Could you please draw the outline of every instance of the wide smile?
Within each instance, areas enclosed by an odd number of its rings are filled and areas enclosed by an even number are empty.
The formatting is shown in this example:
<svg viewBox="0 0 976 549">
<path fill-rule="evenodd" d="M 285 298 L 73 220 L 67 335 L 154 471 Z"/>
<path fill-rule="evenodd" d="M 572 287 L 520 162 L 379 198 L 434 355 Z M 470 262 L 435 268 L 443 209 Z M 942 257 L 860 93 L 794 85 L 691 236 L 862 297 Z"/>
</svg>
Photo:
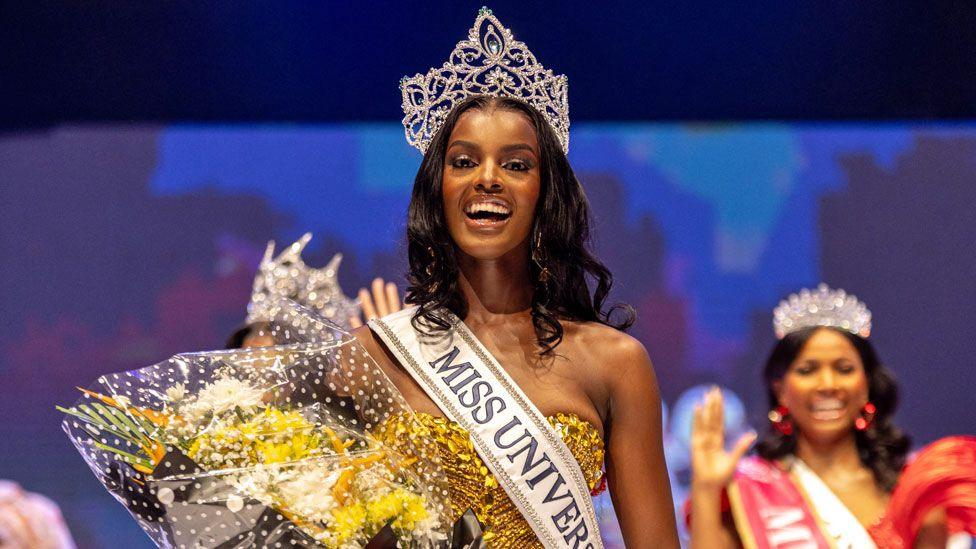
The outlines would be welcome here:
<svg viewBox="0 0 976 549">
<path fill-rule="evenodd" d="M 493 232 L 501 230 L 508 222 L 512 216 L 513 209 L 506 201 L 496 197 L 477 196 L 466 202 L 462 211 L 467 228 L 481 232 Z"/>
<path fill-rule="evenodd" d="M 810 407 L 811 417 L 817 421 L 835 421 L 846 416 L 846 403 L 837 398 L 822 398 L 814 401 Z"/>
</svg>

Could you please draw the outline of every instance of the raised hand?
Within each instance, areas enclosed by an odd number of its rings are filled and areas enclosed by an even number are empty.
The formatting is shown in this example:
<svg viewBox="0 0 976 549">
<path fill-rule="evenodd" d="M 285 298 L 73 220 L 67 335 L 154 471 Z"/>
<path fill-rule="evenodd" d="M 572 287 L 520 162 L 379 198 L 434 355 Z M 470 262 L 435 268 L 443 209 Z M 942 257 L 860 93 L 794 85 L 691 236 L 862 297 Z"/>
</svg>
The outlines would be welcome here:
<svg viewBox="0 0 976 549">
<path fill-rule="evenodd" d="M 756 434 L 752 432 L 742 435 L 729 453 L 725 449 L 724 414 L 722 392 L 714 386 L 706 395 L 703 404 L 695 407 L 692 431 L 691 446 L 692 486 L 700 489 L 719 490 L 725 487 L 731 480 L 738 462 L 756 439 Z"/>
<path fill-rule="evenodd" d="M 370 320 L 383 317 L 389 314 L 400 311 L 403 307 L 396 284 L 392 282 L 386 282 L 381 278 L 375 278 L 371 285 L 371 292 L 365 288 L 360 289 L 358 297 L 362 311 L 362 317 L 352 317 L 348 320 L 353 328 L 357 328 Z"/>
</svg>

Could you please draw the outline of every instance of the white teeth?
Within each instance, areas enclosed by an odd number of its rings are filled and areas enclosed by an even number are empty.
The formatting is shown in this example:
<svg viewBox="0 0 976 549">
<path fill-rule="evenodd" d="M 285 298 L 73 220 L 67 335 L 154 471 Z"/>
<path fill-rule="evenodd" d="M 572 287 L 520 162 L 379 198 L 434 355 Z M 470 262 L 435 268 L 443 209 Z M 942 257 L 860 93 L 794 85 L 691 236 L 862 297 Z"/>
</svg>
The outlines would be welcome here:
<svg viewBox="0 0 976 549">
<path fill-rule="evenodd" d="M 844 402 L 836 398 L 822 398 L 813 402 L 811 407 L 812 411 L 812 417 L 819 421 L 834 421 L 843 417 L 845 407 Z"/>
<path fill-rule="evenodd" d="M 469 205 L 465 210 L 466 213 L 471 214 L 482 212 L 494 213 L 503 215 L 511 213 L 507 207 L 500 204 L 487 202 L 480 202 Z"/>
<path fill-rule="evenodd" d="M 826 421 L 836 420 L 841 418 L 844 414 L 842 410 L 817 410 L 812 413 L 812 417 L 817 420 Z"/>
<path fill-rule="evenodd" d="M 828 399 L 826 400 L 818 401 L 813 404 L 812 409 L 815 411 L 832 411 L 841 410 L 845 407 L 842 402 L 836 399 Z"/>
</svg>

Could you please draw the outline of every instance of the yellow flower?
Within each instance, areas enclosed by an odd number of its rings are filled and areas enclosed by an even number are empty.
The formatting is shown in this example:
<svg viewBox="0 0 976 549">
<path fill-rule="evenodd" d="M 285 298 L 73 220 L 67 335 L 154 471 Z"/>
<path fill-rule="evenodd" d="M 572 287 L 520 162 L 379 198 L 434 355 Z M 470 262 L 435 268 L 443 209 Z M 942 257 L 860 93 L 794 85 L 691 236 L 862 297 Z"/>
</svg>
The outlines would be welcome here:
<svg viewBox="0 0 976 549">
<path fill-rule="evenodd" d="M 197 453 L 198 454 L 201 443 L 199 438 L 193 441 L 190 446 L 188 450 L 188 455 L 192 458 L 196 458 Z"/>
<path fill-rule="evenodd" d="M 310 435 L 302 433 L 293 435 L 290 439 L 282 442 L 268 441 L 260 441 L 255 444 L 258 460 L 263 463 L 282 463 L 301 459 L 307 457 L 313 450 L 317 449 L 320 443 L 320 438 L 316 435 Z"/>
<path fill-rule="evenodd" d="M 408 531 L 413 529 L 418 522 L 428 518 L 427 510 L 424 506 L 424 498 L 417 494 L 398 488 L 378 498 L 369 501 L 366 505 L 368 522 L 378 528 L 383 526 L 392 519 L 392 526 L 395 530 Z"/>
<path fill-rule="evenodd" d="M 193 441 L 188 449 L 188 455 L 206 466 L 211 465 L 226 466 L 231 464 L 219 461 L 211 463 L 210 456 L 225 456 L 230 452 L 241 458 L 233 460 L 233 466 L 244 467 L 260 463 L 281 463 L 305 458 L 320 447 L 322 438 L 320 434 L 315 432 L 315 426 L 307 421 L 298 411 L 282 411 L 276 408 L 269 407 L 244 422 L 235 416 L 225 417 L 210 430 Z"/>
<path fill-rule="evenodd" d="M 336 545 L 341 545 L 359 536 L 365 526 L 367 513 L 361 503 L 356 503 L 352 505 L 340 507 L 333 512 L 333 521 L 328 527 L 334 533 Z"/>
</svg>

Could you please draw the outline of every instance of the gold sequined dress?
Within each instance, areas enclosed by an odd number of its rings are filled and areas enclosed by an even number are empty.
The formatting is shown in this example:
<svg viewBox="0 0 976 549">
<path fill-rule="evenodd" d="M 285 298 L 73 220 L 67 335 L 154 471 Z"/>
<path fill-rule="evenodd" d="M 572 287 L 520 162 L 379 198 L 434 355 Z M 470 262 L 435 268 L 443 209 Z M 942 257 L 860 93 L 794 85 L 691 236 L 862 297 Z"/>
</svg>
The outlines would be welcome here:
<svg viewBox="0 0 976 549">
<path fill-rule="evenodd" d="M 469 508 L 475 512 L 484 529 L 488 546 L 492 548 L 543 548 L 527 522 L 477 454 L 466 430 L 451 420 L 422 413 L 416 413 L 417 422 L 394 421 L 381 428 L 380 436 L 395 446 L 401 436 L 422 437 L 434 444 L 448 479 L 450 499 L 454 521 Z M 604 444 L 596 428 L 576 415 L 558 413 L 547 418 L 575 457 L 592 491 L 602 489 Z"/>
</svg>

